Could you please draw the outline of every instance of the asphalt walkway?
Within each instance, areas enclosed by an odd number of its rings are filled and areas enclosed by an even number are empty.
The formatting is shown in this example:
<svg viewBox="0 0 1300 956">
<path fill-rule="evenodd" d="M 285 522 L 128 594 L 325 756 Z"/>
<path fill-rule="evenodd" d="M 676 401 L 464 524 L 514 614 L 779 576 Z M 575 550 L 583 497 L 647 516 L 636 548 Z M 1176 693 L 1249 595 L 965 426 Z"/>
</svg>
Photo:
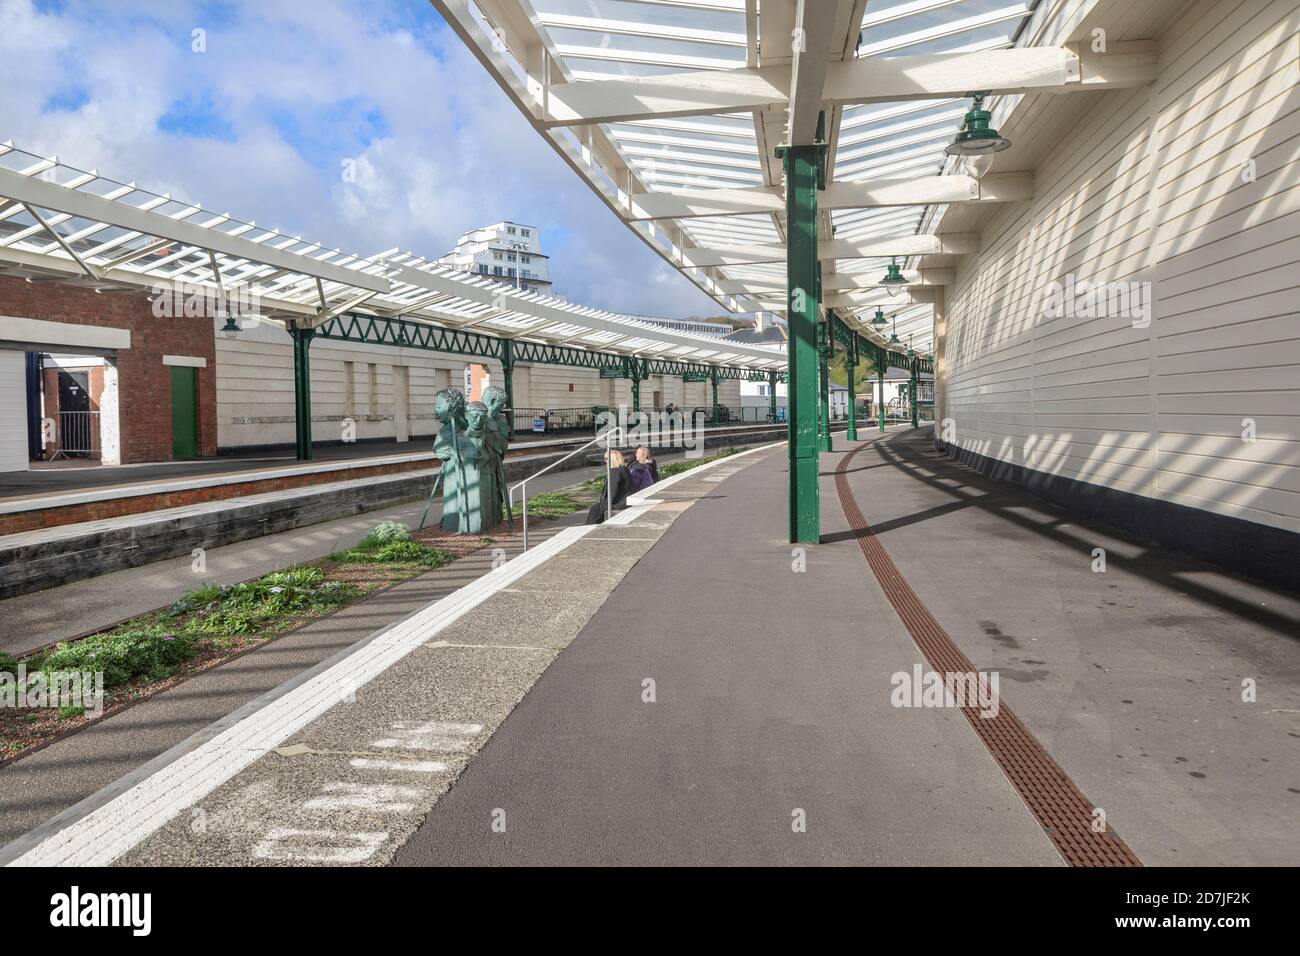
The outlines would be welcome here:
<svg viewBox="0 0 1300 956">
<path fill-rule="evenodd" d="M 893 710 L 890 677 L 916 661 L 913 645 L 878 589 L 865 579 L 862 557 L 852 539 L 796 550 L 786 541 L 786 457 L 780 447 L 723 483 L 680 518 L 630 572 L 394 858 L 398 865 L 499 864 L 931 864 L 1057 864 L 1059 858 L 956 710 Z M 823 527 L 831 536 L 848 529 L 831 490 L 823 499 Z M 499 806 L 511 822 L 506 834 L 495 833 L 483 824 Z M 646 680 L 654 681 L 655 702 L 642 699 Z"/>
<path fill-rule="evenodd" d="M 895 681 L 926 662 L 865 559 L 835 489 L 847 443 L 837 435 L 835 452 L 822 455 L 822 542 L 799 549 L 785 541 L 785 449 L 764 449 L 693 475 L 624 526 L 595 529 L 543 564 L 532 564 L 448 626 L 416 581 L 388 607 L 357 605 L 347 634 L 312 636 L 338 648 L 370 631 L 378 654 L 387 646 L 373 628 L 401 618 L 389 645 L 408 644 L 398 662 L 289 737 L 266 729 L 309 688 L 284 688 L 306 658 L 280 670 L 269 656 L 188 683 L 191 709 L 211 695 L 217 715 L 265 685 L 291 696 L 250 721 L 249 744 L 202 750 L 203 731 L 190 738 L 196 768 L 239 757 L 242 767 L 200 799 L 168 795 L 180 810 L 151 832 L 147 810 L 169 784 L 160 770 L 121 796 L 124 827 L 143 834 L 120 862 L 393 864 L 770 864 L 1061 865 L 1062 856 L 964 714 L 955 707 L 899 707 Z M 843 475 L 867 522 L 919 599 L 976 669 L 1001 676 L 1000 698 L 1144 864 L 1152 865 L 1294 865 L 1299 859 L 1294 748 L 1300 733 L 1300 601 L 1072 517 L 1025 493 L 974 474 L 932 451 L 928 431 L 901 427 L 856 443 Z M 201 725 L 199 709 L 174 717 L 163 694 L 155 712 L 136 708 L 132 726 L 95 728 L 17 764 L 25 778 L 0 775 L 7 827 L 50 816 L 76 792 L 78 773 L 113 780 L 162 746 Z M 83 826 L 78 852 L 90 861 L 103 851 Z M 116 826 L 106 805 L 85 826 Z M 1107 569 L 1094 572 L 1093 549 L 1107 549 Z M 124 741 L 137 749 L 121 762 L 113 749 Z"/>
<path fill-rule="evenodd" d="M 957 709 L 892 707 L 891 676 L 925 662 L 865 562 L 840 506 L 832 479 L 843 451 L 822 455 L 822 544 L 806 549 L 804 572 L 785 537 L 785 458 L 768 452 L 684 515 L 629 573 L 398 853 L 396 864 L 1057 864 L 1062 858 Z M 1294 752 L 1300 709 L 1299 601 L 1232 577 L 1208 565 L 1078 522 L 1036 498 L 980 477 L 932 451 L 927 430 L 900 429 L 868 445 L 851 463 L 849 482 L 860 508 L 910 584 L 977 669 L 1001 673 L 1000 696 L 1147 865 L 1295 864 L 1300 858 Z M 1108 570 L 1092 572 L 1094 547 L 1108 549 Z M 503 834 L 487 826 L 498 807 L 511 822 Z M 1242 682 L 1250 677 L 1260 692 L 1256 702 L 1242 701 Z M 654 680 L 655 703 L 642 700 L 644 681 Z"/>
</svg>

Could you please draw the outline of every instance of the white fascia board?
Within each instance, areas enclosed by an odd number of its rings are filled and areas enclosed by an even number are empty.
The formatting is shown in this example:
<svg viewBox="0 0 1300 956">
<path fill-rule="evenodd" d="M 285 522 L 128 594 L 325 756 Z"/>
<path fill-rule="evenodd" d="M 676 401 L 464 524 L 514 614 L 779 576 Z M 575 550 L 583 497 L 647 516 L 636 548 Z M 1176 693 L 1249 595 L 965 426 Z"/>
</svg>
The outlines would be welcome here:
<svg viewBox="0 0 1300 956">
<path fill-rule="evenodd" d="M 22 317 L 0 316 L 0 341 L 28 344 L 41 350 L 84 349 L 99 351 L 128 350 L 131 346 L 131 334 L 129 329 L 40 320 Z"/>
<path fill-rule="evenodd" d="M 846 308 L 863 308 L 879 306 L 886 308 L 896 308 L 909 305 L 932 304 L 934 300 L 933 289 L 915 288 L 892 295 L 882 291 L 838 293 L 824 296 L 820 303 L 823 309 Z M 784 297 L 776 298 L 757 298 L 745 302 L 751 309 L 784 313 L 788 312 L 788 304 Z"/>
<path fill-rule="evenodd" d="M 822 288 L 824 293 L 832 292 L 885 289 L 889 287 L 873 279 L 881 274 L 829 273 L 822 276 Z M 720 280 L 718 284 L 722 291 L 729 294 L 743 295 L 764 294 L 774 292 L 781 293 L 786 291 L 788 282 L 783 278 L 768 279 Z M 903 270 L 907 283 L 903 288 L 945 285 L 951 285 L 954 280 L 954 269 L 929 269 L 920 271 Z"/>
</svg>

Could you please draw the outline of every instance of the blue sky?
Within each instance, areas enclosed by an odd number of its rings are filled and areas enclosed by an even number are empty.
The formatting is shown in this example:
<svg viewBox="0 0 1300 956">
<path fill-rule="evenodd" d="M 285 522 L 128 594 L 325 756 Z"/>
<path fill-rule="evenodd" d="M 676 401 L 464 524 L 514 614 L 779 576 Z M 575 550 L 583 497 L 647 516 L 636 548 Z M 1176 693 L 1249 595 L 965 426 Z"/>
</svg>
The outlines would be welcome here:
<svg viewBox="0 0 1300 956">
<path fill-rule="evenodd" d="M 635 237 L 596 199 L 513 107 L 426 0 L 257 0 L 253 2 L 198 2 L 182 0 L 0 0 L 0 140 L 120 179 L 362 255 L 398 247 L 434 258 L 450 249 L 463 231 L 505 218 L 539 226 L 557 288 L 575 302 L 626 312 L 672 316 L 718 314 L 719 308 Z M 356 170 L 355 181 L 344 181 L 344 165 Z"/>
</svg>

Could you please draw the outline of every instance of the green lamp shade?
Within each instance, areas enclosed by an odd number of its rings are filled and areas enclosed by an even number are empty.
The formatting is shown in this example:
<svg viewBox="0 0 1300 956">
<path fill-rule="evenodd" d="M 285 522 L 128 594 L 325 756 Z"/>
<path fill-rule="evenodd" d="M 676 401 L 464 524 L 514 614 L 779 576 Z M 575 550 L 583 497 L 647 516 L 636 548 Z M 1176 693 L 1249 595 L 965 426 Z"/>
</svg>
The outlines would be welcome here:
<svg viewBox="0 0 1300 956">
<path fill-rule="evenodd" d="M 907 280 L 902 274 L 899 265 L 895 262 L 891 262 L 887 267 L 886 275 L 880 280 L 882 284 L 889 285 L 898 285 L 905 284 Z"/>
<path fill-rule="evenodd" d="M 967 157 L 984 155 L 1004 150 L 1012 144 L 990 126 L 991 112 L 981 108 L 983 94 L 976 94 L 971 111 L 967 111 L 963 128 L 952 143 L 944 151 L 949 155 Z"/>
</svg>

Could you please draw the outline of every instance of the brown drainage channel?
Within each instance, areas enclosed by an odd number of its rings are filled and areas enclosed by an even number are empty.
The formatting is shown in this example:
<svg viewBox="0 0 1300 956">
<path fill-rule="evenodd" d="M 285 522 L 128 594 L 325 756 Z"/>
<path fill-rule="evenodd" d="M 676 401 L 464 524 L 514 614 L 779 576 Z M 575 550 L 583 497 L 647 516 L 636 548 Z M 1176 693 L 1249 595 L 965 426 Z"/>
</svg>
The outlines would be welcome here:
<svg viewBox="0 0 1300 956">
<path fill-rule="evenodd" d="M 1141 862 L 1124 841 L 1108 825 L 1104 833 L 1093 830 L 1095 807 L 1003 701 L 995 717 L 981 717 L 978 706 L 961 708 L 968 721 L 1066 862 L 1072 866 L 1141 867 Z M 846 470 L 861 447 L 842 457 L 834 476 L 843 511 L 879 585 L 935 673 L 973 674 L 976 670 L 913 591 L 863 517 L 849 487 Z"/>
</svg>

